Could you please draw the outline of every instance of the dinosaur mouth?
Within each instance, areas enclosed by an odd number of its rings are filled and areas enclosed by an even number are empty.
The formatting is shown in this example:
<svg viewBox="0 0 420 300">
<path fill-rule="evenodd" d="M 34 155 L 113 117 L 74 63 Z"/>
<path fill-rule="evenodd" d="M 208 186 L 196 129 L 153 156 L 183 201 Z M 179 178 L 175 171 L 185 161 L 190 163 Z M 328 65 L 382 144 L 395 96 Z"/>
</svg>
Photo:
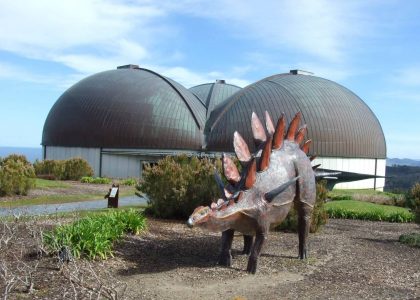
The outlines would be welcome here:
<svg viewBox="0 0 420 300">
<path fill-rule="evenodd" d="M 194 224 L 192 218 L 189 218 L 187 222 L 187 226 L 190 228 L 193 228 Z"/>
</svg>

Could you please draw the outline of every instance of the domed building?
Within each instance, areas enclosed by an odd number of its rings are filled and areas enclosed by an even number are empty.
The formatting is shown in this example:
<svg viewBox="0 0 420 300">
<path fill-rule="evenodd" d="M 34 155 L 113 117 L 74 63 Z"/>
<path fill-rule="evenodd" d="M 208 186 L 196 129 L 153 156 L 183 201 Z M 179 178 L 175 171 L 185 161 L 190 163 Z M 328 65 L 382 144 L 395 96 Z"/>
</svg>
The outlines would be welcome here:
<svg viewBox="0 0 420 300">
<path fill-rule="evenodd" d="M 197 96 L 206 107 L 207 110 L 206 115 L 207 119 L 216 106 L 224 102 L 228 98 L 240 90 L 241 88 L 235 85 L 229 84 L 224 80 L 217 80 L 213 83 L 208 83 L 195 86 L 189 89 L 193 94 Z"/>
<path fill-rule="evenodd" d="M 253 110 L 262 118 L 266 109 L 276 122 L 283 111 L 289 123 L 298 110 L 302 113 L 302 124 L 306 123 L 308 127 L 307 137 L 313 140 L 310 155 L 318 155 L 313 164 L 322 164 L 322 168 L 375 176 L 385 176 L 386 144 L 381 125 L 371 110 L 357 95 L 337 83 L 296 70 L 289 73 L 273 75 L 243 88 L 228 84 L 222 80 L 193 87 L 188 90 L 178 83 L 154 72 L 134 65 L 127 65 L 93 75 L 82 80 L 67 90 L 56 102 L 49 113 L 44 126 L 42 141 L 45 159 L 65 159 L 76 156 L 85 158 L 92 165 L 96 176 L 105 176 L 117 178 L 140 177 L 144 163 L 153 162 L 164 156 L 183 153 L 200 156 L 219 156 L 223 152 L 233 152 L 233 131 L 239 131 L 252 149 L 253 144 L 250 120 Z M 384 178 L 372 178 L 337 185 L 338 188 L 383 188 Z"/>
<path fill-rule="evenodd" d="M 368 106 L 356 95 L 346 88 L 332 81 L 304 73 L 294 69 L 290 73 L 276 75 L 268 77 L 246 87 L 233 95 L 222 104 L 215 108 L 206 124 L 206 146 L 208 151 L 216 152 L 223 151 L 233 151 L 232 139 L 234 131 L 238 131 L 248 143 L 251 149 L 254 145 L 250 123 L 251 115 L 253 111 L 263 119 L 266 109 L 275 122 L 284 111 L 288 123 L 299 110 L 302 114 L 302 123 L 307 124 L 307 137 L 313 140 L 309 155 L 318 155 L 313 165 L 320 164 L 322 168 L 364 174 L 384 176 L 386 163 L 386 147 L 385 138 L 380 123 Z M 384 188 L 384 178 L 375 178 L 337 185 L 337 188 Z"/>
<path fill-rule="evenodd" d="M 93 168 L 96 176 L 123 177 L 140 177 L 143 162 L 155 161 L 159 157 L 181 153 L 197 154 L 201 152 L 203 141 L 203 131 L 206 119 L 206 108 L 197 97 L 177 82 L 146 69 L 133 65 L 128 65 L 93 75 L 82 80 L 71 87 L 60 97 L 51 109 L 45 122 L 42 139 L 45 159 L 65 159 L 76 156 L 85 158 Z"/>
</svg>

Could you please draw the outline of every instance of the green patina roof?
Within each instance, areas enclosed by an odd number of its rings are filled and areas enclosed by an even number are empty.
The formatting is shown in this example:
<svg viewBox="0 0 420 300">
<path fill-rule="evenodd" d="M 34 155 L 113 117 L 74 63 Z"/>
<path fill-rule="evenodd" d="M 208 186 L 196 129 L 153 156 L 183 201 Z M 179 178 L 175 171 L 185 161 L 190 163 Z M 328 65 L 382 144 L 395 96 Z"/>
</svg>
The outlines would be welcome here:
<svg viewBox="0 0 420 300">
<path fill-rule="evenodd" d="M 204 127 L 206 116 L 206 109 L 196 96 L 176 82 L 149 70 L 137 68 L 129 68 L 102 72 L 86 78 L 77 83 L 70 88 L 59 98 L 50 111 L 44 126 L 42 141 L 43 145 L 93 147 L 139 148 L 160 149 L 201 149 L 203 136 L 202 131 Z"/>
<path fill-rule="evenodd" d="M 196 95 L 207 108 L 207 119 L 216 106 L 222 103 L 231 96 L 238 91 L 242 89 L 236 85 L 227 84 L 222 80 L 218 80 L 214 83 L 210 83 L 198 85 L 190 88 L 189 90 Z"/>
<path fill-rule="evenodd" d="M 302 124 L 306 123 L 308 127 L 307 137 L 312 139 L 311 154 L 315 154 L 325 157 L 329 156 L 334 157 L 386 158 L 386 147 L 384 135 L 379 121 L 367 105 L 356 95 L 346 88 L 334 82 L 318 77 L 306 75 L 295 75 L 287 73 L 271 76 L 248 86 L 235 94 L 214 110 L 207 122 L 205 132 L 208 151 L 232 151 L 233 134 L 235 130 L 241 134 L 252 148 L 253 145 L 250 121 L 252 112 L 255 111 L 260 118 L 264 118 L 264 111 L 268 110 L 275 123 L 283 111 L 289 123 L 296 112 L 301 111 L 303 117 Z"/>
</svg>

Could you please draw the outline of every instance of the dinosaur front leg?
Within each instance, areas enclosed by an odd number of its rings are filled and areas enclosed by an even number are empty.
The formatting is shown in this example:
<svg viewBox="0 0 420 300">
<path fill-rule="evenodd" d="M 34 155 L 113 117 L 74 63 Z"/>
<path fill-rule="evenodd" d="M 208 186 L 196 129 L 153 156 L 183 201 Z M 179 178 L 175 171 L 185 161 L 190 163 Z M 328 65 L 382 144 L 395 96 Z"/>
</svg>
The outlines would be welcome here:
<svg viewBox="0 0 420 300">
<path fill-rule="evenodd" d="M 244 255 L 249 255 L 251 252 L 253 241 L 253 236 L 251 235 L 243 235 L 244 243 L 244 247 L 242 253 Z"/>
<path fill-rule="evenodd" d="M 267 237 L 267 233 L 260 231 L 262 232 L 257 232 L 254 244 L 252 248 L 251 254 L 249 257 L 247 268 L 247 272 L 250 273 L 254 274 L 256 273 L 257 265 L 257 261 L 261 251 L 264 243 Z"/>
<path fill-rule="evenodd" d="M 313 208 L 310 206 L 304 203 L 299 203 L 298 208 L 298 225 L 299 247 L 299 258 L 302 259 L 306 259 L 307 257 L 307 237 L 308 237 L 311 224 L 311 217 Z"/>
<path fill-rule="evenodd" d="M 221 251 L 218 262 L 219 265 L 231 267 L 232 256 L 231 253 L 231 248 L 234 235 L 234 231 L 233 229 L 229 229 L 227 230 L 222 232 L 222 240 Z"/>
</svg>

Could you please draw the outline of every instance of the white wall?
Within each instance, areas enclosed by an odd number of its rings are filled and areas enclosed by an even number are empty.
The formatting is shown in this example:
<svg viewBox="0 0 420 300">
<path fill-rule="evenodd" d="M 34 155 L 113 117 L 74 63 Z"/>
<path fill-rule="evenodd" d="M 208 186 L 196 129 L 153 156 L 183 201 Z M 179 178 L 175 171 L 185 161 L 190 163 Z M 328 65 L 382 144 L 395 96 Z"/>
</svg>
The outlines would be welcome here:
<svg viewBox="0 0 420 300">
<path fill-rule="evenodd" d="M 80 157 L 88 161 L 88 162 L 94 171 L 94 176 L 99 176 L 100 162 L 100 148 L 92 148 L 72 147 L 50 146 L 46 146 L 46 159 L 51 159 L 60 160 L 67 159 L 75 157 Z"/>
<path fill-rule="evenodd" d="M 322 157 L 314 159 L 313 165 L 321 164 L 320 168 L 331 169 L 350 172 L 375 175 L 375 159 L 353 158 Z M 346 183 L 337 184 L 334 188 L 341 189 L 370 189 L 374 188 L 374 179 L 367 179 Z M 386 159 L 377 159 L 376 168 L 376 175 L 385 176 L 386 163 Z M 376 178 L 376 190 L 383 190 L 385 183 L 385 178 Z"/>
<path fill-rule="evenodd" d="M 135 177 L 137 178 L 141 176 L 141 160 L 139 156 L 119 155 L 107 154 L 102 154 L 102 177 L 122 178 Z"/>
</svg>

